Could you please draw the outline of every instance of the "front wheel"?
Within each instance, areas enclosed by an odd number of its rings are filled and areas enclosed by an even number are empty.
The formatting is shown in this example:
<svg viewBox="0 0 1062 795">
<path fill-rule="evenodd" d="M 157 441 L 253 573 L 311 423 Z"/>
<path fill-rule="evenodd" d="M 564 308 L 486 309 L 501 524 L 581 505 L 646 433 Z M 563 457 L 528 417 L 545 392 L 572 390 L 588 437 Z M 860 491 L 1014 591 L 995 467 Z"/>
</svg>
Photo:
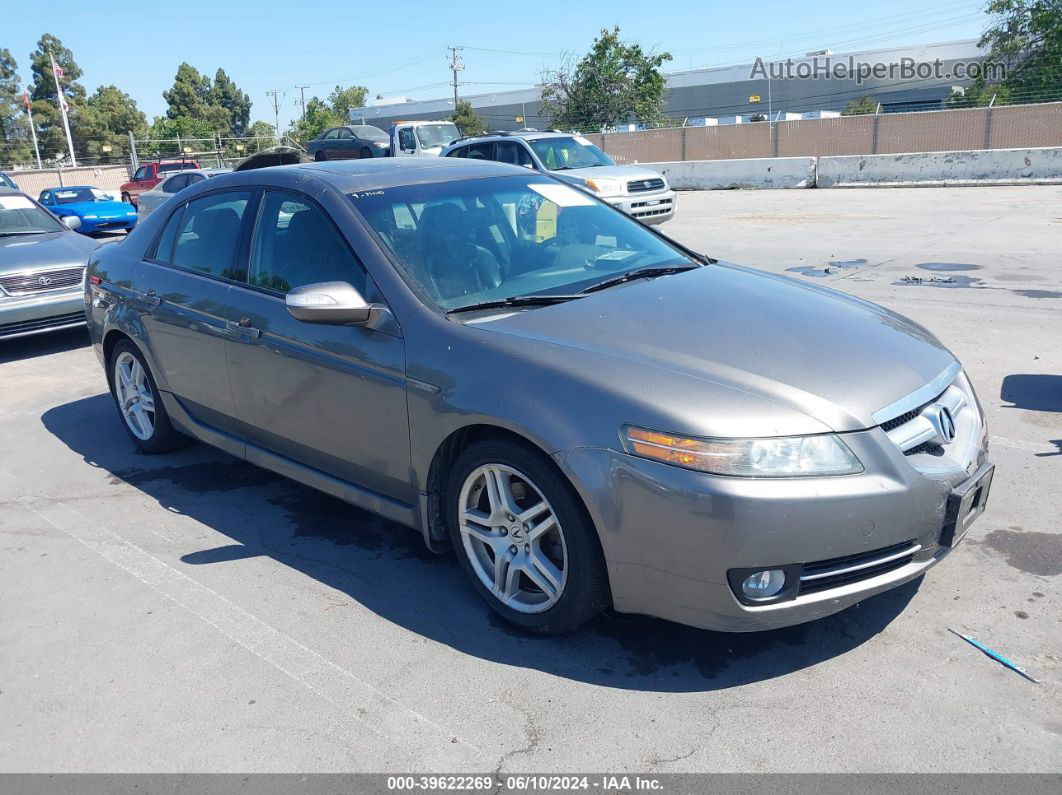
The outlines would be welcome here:
<svg viewBox="0 0 1062 795">
<path fill-rule="evenodd" d="M 451 539 L 459 559 L 480 594 L 497 613 L 523 629 L 542 634 L 557 634 L 576 628 L 608 606 L 610 597 L 604 560 L 596 532 L 574 489 L 541 453 L 510 441 L 483 441 L 464 451 L 451 471 L 447 489 L 448 521 Z"/>
<path fill-rule="evenodd" d="M 319 151 L 315 153 L 314 158 L 316 162 L 322 162 L 326 160 L 326 156 L 323 152 Z"/>
<path fill-rule="evenodd" d="M 132 440 L 139 448 L 148 453 L 166 452 L 182 445 L 186 439 L 173 428 L 163 404 L 158 388 L 142 354 L 132 343 L 124 340 L 117 343 L 111 353 L 108 376 L 112 395 L 119 415 L 127 432 Z"/>
<path fill-rule="evenodd" d="M 364 147 L 360 150 L 359 157 L 362 159 L 369 158 L 373 158 L 373 152 L 368 147 Z"/>
</svg>

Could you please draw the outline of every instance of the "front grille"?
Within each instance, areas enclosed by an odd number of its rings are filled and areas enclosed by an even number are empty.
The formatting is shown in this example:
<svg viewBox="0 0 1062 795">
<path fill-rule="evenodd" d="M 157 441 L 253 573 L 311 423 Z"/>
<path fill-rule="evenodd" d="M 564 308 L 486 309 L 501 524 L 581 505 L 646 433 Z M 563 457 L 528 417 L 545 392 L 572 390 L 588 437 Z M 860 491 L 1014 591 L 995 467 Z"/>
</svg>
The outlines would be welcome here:
<svg viewBox="0 0 1062 795">
<path fill-rule="evenodd" d="M 651 179 L 631 181 L 627 183 L 627 189 L 629 193 L 637 193 L 663 189 L 665 184 L 663 178 L 653 178 Z"/>
<path fill-rule="evenodd" d="M 17 322 L 0 323 L 0 338 L 12 336 L 18 336 L 51 329 L 86 323 L 86 314 L 81 311 Z"/>
<path fill-rule="evenodd" d="M 805 564 L 801 572 L 798 596 L 827 590 L 874 577 L 900 568 L 908 564 L 921 547 L 913 539 L 877 550 Z"/>
<path fill-rule="evenodd" d="M 0 288 L 10 295 L 27 295 L 52 290 L 67 289 L 80 284 L 83 277 L 84 267 L 73 267 L 75 268 L 58 269 L 0 276 Z"/>
</svg>

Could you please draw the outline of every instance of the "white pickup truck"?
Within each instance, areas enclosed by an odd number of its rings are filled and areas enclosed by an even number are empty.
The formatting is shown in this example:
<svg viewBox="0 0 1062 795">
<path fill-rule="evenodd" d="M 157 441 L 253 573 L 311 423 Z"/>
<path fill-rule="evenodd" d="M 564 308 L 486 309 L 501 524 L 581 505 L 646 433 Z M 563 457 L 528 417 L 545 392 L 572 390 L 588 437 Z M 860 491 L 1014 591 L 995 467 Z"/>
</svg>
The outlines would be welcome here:
<svg viewBox="0 0 1062 795">
<path fill-rule="evenodd" d="M 389 156 L 398 157 L 437 157 L 443 148 L 462 136 L 454 123 L 449 121 L 424 121 L 399 121 L 392 124 L 388 131 L 390 139 Z"/>
</svg>

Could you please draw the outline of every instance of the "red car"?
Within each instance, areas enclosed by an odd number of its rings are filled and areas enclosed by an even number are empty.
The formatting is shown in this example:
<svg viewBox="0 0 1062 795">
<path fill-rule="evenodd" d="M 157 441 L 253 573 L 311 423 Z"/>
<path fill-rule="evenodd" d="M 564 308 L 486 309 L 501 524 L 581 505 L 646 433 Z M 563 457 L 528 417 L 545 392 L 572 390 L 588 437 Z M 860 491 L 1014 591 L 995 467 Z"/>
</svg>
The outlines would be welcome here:
<svg viewBox="0 0 1062 795">
<path fill-rule="evenodd" d="M 120 189 L 122 201 L 137 205 L 139 194 L 154 187 L 171 172 L 192 169 L 199 169 L 200 165 L 195 160 L 161 160 L 141 165 L 133 175 L 131 180 L 121 185 Z"/>
</svg>

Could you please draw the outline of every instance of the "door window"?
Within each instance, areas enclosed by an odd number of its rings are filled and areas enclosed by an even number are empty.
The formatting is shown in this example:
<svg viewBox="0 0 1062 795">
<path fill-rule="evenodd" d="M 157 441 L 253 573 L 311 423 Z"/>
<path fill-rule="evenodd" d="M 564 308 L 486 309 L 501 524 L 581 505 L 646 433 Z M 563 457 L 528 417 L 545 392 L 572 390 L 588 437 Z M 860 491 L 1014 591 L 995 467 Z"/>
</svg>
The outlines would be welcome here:
<svg viewBox="0 0 1062 795">
<path fill-rule="evenodd" d="M 248 191 L 218 193 L 190 202 L 186 208 L 177 233 L 172 262 L 174 266 L 217 277 L 232 279 L 237 278 L 237 242 L 240 234 L 242 219 L 251 195 Z"/>
<path fill-rule="evenodd" d="M 399 147 L 403 150 L 416 150 L 416 142 L 411 128 L 403 128 L 398 131 L 399 135 Z"/>
<path fill-rule="evenodd" d="M 466 157 L 469 159 L 494 160 L 494 142 L 486 142 L 472 145 L 468 147 L 468 151 Z"/>
<path fill-rule="evenodd" d="M 172 262 L 173 249 L 177 234 L 177 230 L 180 225 L 184 210 L 183 205 L 173 213 L 167 223 L 158 241 L 153 254 L 149 253 L 148 258 L 167 264 Z"/>
<path fill-rule="evenodd" d="M 525 147 L 517 143 L 510 141 L 499 141 L 497 144 L 497 152 L 496 159 L 501 162 L 528 167 L 533 167 L 533 162 L 529 153 Z"/>
<path fill-rule="evenodd" d="M 467 151 L 467 147 L 458 147 L 447 153 L 446 157 L 452 157 L 461 158 L 466 157 Z"/>
<path fill-rule="evenodd" d="M 148 166 L 142 166 L 136 170 L 133 176 L 132 181 L 142 181 L 148 178 Z"/>
<path fill-rule="evenodd" d="M 339 131 L 339 139 L 349 139 L 354 138 L 350 130 L 346 128 L 341 128 Z"/>
<path fill-rule="evenodd" d="M 282 293 L 307 284 L 331 281 L 348 282 L 365 295 L 366 273 L 329 217 L 320 207 L 290 194 L 279 192 L 267 192 L 262 202 L 252 242 L 247 281 L 254 286 Z"/>
<path fill-rule="evenodd" d="M 324 140 L 330 140 L 334 139 L 338 137 L 338 129 L 332 129 L 327 132 L 324 136 Z"/>
<path fill-rule="evenodd" d="M 187 175 L 182 174 L 171 178 L 166 181 L 162 188 L 162 191 L 168 193 L 175 193 L 187 186 L 189 178 Z"/>
</svg>

